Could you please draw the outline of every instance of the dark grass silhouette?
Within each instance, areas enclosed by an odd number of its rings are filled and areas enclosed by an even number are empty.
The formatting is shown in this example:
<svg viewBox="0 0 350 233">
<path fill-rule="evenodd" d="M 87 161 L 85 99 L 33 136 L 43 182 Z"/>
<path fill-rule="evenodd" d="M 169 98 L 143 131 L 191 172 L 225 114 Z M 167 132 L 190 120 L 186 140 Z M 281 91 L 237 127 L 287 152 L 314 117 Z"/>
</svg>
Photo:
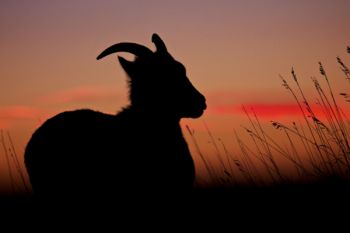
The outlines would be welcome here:
<svg viewBox="0 0 350 233">
<path fill-rule="evenodd" d="M 205 97 L 193 87 L 186 75 L 185 67 L 169 54 L 164 43 L 157 34 L 153 34 L 152 41 L 156 47 L 156 53 L 144 46 L 133 43 L 118 43 L 108 48 L 97 57 L 97 60 L 116 52 L 127 52 L 136 55 L 135 61 L 128 61 L 122 57 L 118 57 L 120 63 L 128 76 L 131 104 L 116 115 L 110 115 L 87 109 L 63 112 L 46 121 L 32 136 L 25 150 L 25 163 L 35 196 L 45 199 L 66 200 L 90 200 L 88 201 L 110 200 L 120 197 L 131 202 L 155 200 L 186 195 L 192 191 L 195 173 L 194 163 L 180 127 L 180 119 L 185 117 L 194 118 L 200 117 L 206 108 Z"/>
<path fill-rule="evenodd" d="M 241 205 L 235 200 L 246 200 L 243 205 L 253 205 L 258 206 L 267 203 L 266 208 L 276 207 L 288 209 L 295 208 L 303 208 L 312 206 L 313 210 L 329 206 L 337 208 L 350 205 L 350 174 L 349 119 L 344 111 L 347 106 L 342 106 L 338 103 L 331 85 L 331 80 L 322 64 L 318 63 L 321 79 L 311 78 L 317 92 L 316 105 L 306 97 L 302 86 L 293 68 L 291 72 L 291 83 L 281 76 L 283 86 L 293 97 L 300 110 L 301 119 L 305 122 L 297 122 L 298 118 L 290 124 L 285 124 L 275 121 L 271 121 L 271 125 L 280 132 L 280 138 L 270 135 L 259 119 L 258 115 L 252 108 L 249 112 L 243 105 L 242 109 L 249 121 L 249 127 L 242 126 L 251 139 L 248 143 L 244 142 L 235 131 L 235 135 L 240 153 L 230 153 L 222 141 L 212 136 L 211 131 L 207 128 L 209 140 L 216 152 L 218 165 L 216 170 L 209 166 L 210 162 L 204 159 L 198 146 L 196 148 L 206 167 L 209 177 L 208 185 L 204 184 L 201 191 L 204 197 L 216 197 L 215 205 L 231 205 L 235 207 Z M 339 57 L 336 58 L 345 77 L 349 81 L 349 69 Z M 281 161 L 277 158 L 282 158 L 285 162 L 289 162 L 295 170 L 288 171 L 281 166 Z M 345 93 L 339 93 L 349 103 L 349 95 Z M 188 128 L 191 137 L 196 145 L 196 138 Z M 316 112 L 314 106 L 318 106 L 323 112 Z M 286 144 L 279 142 L 281 138 L 285 139 Z M 227 157 L 227 163 L 220 161 Z M 218 148 L 221 142 L 222 148 Z"/>
</svg>

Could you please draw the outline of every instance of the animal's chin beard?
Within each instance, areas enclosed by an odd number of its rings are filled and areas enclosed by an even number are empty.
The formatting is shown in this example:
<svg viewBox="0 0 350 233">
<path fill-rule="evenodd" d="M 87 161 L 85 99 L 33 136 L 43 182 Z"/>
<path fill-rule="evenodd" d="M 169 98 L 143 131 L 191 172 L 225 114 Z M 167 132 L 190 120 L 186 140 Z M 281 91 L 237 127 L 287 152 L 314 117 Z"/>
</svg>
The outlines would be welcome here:
<svg viewBox="0 0 350 233">
<path fill-rule="evenodd" d="M 191 118 L 195 119 L 201 117 L 203 115 L 204 111 L 205 110 L 199 110 L 194 112 L 193 112 L 185 114 L 184 114 L 182 118 Z"/>
</svg>

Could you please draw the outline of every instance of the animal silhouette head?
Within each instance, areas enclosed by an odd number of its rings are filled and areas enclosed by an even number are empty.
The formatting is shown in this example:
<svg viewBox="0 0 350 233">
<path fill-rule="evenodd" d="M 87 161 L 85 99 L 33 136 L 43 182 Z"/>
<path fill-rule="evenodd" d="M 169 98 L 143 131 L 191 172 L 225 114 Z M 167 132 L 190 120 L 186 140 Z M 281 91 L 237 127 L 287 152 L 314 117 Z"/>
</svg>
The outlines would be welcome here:
<svg viewBox="0 0 350 233">
<path fill-rule="evenodd" d="M 184 117 L 195 118 L 200 117 L 206 108 L 205 97 L 192 85 L 187 76 L 185 67 L 171 56 L 162 40 L 157 34 L 152 34 L 152 41 L 156 47 L 155 53 L 145 46 L 139 44 L 126 42 L 116 44 L 111 46 L 102 52 L 96 59 L 100 59 L 111 54 L 118 52 L 126 52 L 136 55 L 135 61 L 129 61 L 122 57 L 118 56 L 119 62 L 129 77 L 130 91 L 130 99 L 132 107 L 157 114 L 163 115 L 174 116 L 179 119 Z"/>
</svg>

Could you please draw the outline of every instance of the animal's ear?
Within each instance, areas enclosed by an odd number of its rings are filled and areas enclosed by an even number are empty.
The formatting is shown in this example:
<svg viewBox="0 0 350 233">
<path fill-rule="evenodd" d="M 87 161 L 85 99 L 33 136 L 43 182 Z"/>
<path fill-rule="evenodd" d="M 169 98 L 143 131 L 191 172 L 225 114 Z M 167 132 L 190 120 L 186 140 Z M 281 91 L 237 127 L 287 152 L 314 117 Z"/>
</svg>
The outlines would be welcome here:
<svg viewBox="0 0 350 233">
<path fill-rule="evenodd" d="M 152 36 L 152 41 L 156 46 L 157 52 L 162 53 L 167 53 L 167 49 L 164 42 L 163 41 L 155 32 Z"/>
<path fill-rule="evenodd" d="M 131 74 L 134 68 L 133 66 L 134 66 L 133 62 L 129 61 L 122 57 L 118 56 L 118 59 L 121 65 L 126 72 L 127 74 Z"/>
</svg>

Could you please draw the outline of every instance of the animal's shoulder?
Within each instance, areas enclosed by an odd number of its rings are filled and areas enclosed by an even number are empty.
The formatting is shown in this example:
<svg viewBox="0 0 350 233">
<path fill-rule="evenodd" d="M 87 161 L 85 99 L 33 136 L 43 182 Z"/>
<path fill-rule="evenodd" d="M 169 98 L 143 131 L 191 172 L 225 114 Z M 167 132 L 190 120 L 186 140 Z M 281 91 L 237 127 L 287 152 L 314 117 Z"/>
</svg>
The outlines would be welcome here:
<svg viewBox="0 0 350 233">
<path fill-rule="evenodd" d="M 114 116 L 113 115 L 107 114 L 97 111 L 89 109 L 81 109 L 77 110 L 71 111 L 66 111 L 58 114 L 51 119 L 77 119 L 75 118 L 82 119 L 100 118 L 102 119 L 109 119 Z"/>
<path fill-rule="evenodd" d="M 96 111 L 88 109 L 79 109 L 81 110 L 68 111 L 62 112 L 47 120 L 44 124 L 51 124 L 60 122 L 64 121 L 66 123 L 73 122 L 75 123 L 80 122 L 101 121 L 105 120 L 106 121 L 111 120 L 113 119 L 113 115 L 111 115 Z"/>
</svg>

